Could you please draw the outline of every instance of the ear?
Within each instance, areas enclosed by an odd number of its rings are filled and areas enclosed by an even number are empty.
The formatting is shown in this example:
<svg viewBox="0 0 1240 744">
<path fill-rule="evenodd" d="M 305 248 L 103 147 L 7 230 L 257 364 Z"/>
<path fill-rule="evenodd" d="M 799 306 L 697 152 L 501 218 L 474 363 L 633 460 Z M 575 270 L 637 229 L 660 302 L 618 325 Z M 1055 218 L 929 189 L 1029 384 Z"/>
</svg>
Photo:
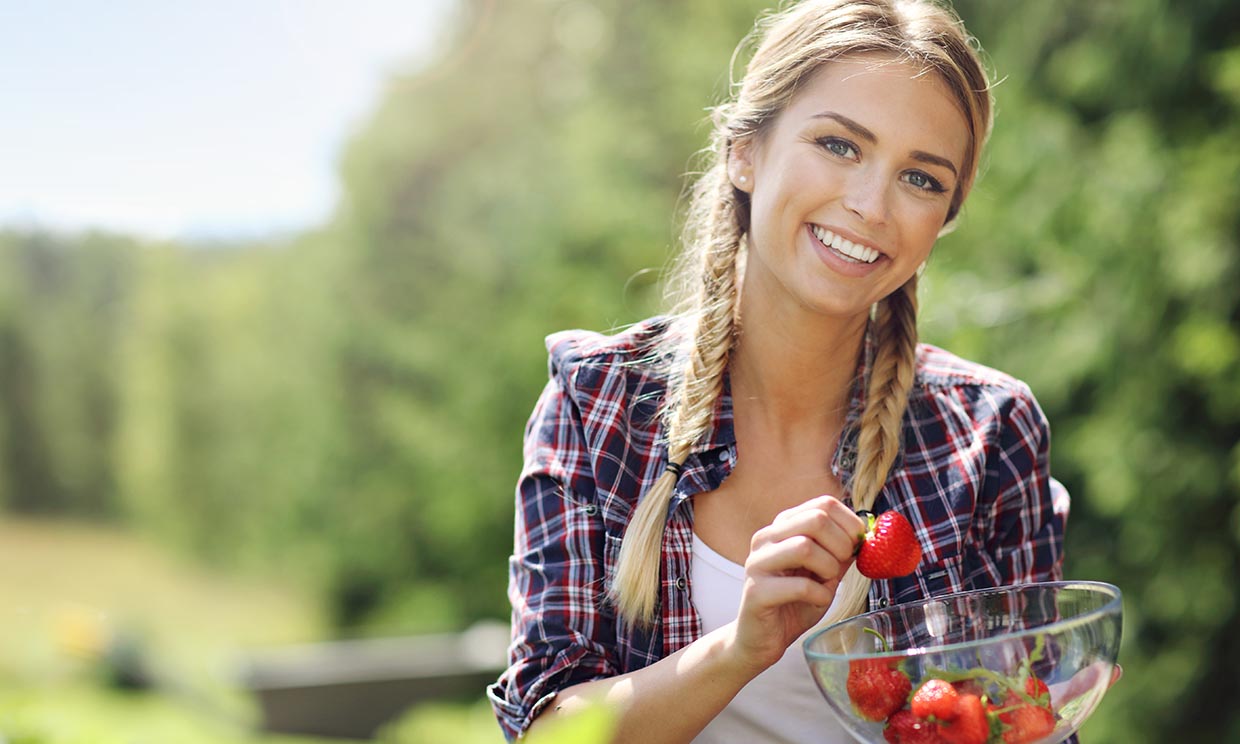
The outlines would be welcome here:
<svg viewBox="0 0 1240 744">
<path fill-rule="evenodd" d="M 748 137 L 734 142 L 729 146 L 727 169 L 729 180 L 735 188 L 747 193 L 752 193 L 754 182 L 753 153 L 752 137 Z"/>
</svg>

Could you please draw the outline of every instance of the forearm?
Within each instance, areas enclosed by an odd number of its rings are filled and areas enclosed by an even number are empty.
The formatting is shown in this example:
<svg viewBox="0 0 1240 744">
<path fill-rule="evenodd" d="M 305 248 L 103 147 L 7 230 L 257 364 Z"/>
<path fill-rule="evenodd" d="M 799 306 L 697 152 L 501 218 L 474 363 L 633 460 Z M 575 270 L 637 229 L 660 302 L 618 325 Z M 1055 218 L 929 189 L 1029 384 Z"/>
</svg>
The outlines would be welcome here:
<svg viewBox="0 0 1240 744">
<path fill-rule="evenodd" d="M 616 732 L 612 740 L 616 744 L 635 742 L 642 744 L 682 744 L 691 741 L 735 696 L 761 670 L 749 668 L 739 662 L 732 646 L 735 635 L 734 622 L 704 636 L 672 655 L 638 671 L 574 686 L 559 692 L 553 705 L 536 719 L 534 725 L 601 703 L 614 708 L 618 715 Z"/>
</svg>

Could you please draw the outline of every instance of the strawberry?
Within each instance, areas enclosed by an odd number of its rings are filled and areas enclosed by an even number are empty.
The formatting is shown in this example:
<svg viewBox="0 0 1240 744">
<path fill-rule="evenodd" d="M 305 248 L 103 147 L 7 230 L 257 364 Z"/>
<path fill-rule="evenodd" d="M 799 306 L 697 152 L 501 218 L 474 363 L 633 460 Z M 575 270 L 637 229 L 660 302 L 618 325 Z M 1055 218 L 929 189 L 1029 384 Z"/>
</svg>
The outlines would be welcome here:
<svg viewBox="0 0 1240 744">
<path fill-rule="evenodd" d="M 911 525 L 906 518 L 894 511 L 888 511 L 876 517 L 870 512 L 861 512 L 867 519 L 867 530 L 861 539 L 857 560 L 857 567 L 861 574 L 871 579 L 889 579 L 907 575 L 915 569 L 921 560 L 921 549 Z"/>
<path fill-rule="evenodd" d="M 953 720 L 940 726 L 940 736 L 950 744 L 985 744 L 990 736 L 990 723 L 986 709 L 980 697 L 969 693 L 958 697 Z"/>
<path fill-rule="evenodd" d="M 939 721 L 947 721 L 954 718 L 958 695 L 956 688 L 950 683 L 942 679 L 932 678 L 925 682 L 912 697 L 911 704 L 911 711 L 915 716 L 925 719 L 933 718 Z"/>
<path fill-rule="evenodd" d="M 1025 681 L 1024 692 L 1038 704 L 1032 705 L 1016 693 L 1009 693 L 1005 699 L 1004 711 L 999 714 L 999 719 L 1004 725 L 1003 741 L 1007 744 L 1027 744 L 1046 737 L 1054 730 L 1056 722 L 1055 714 L 1050 706 L 1049 690 L 1046 684 L 1035 676 L 1030 676 Z"/>
<path fill-rule="evenodd" d="M 908 676 L 897 668 L 893 661 L 881 659 L 859 659 L 851 662 L 846 684 L 846 690 L 858 714 L 871 721 L 881 721 L 903 707 L 911 690 L 911 682 Z"/>
<path fill-rule="evenodd" d="M 883 733 L 885 741 L 891 744 L 942 744 L 943 740 L 940 736 L 937 724 L 923 720 L 908 710 L 899 710 L 889 718 Z"/>
<path fill-rule="evenodd" d="M 1050 735 L 1055 727 L 1055 715 L 1050 709 L 1023 704 L 1014 709 L 999 715 L 999 719 L 1007 726 L 1003 734 L 1003 741 L 1007 744 L 1029 744 Z"/>
<path fill-rule="evenodd" d="M 1033 698 L 1041 705 L 1049 707 L 1050 703 L 1049 689 L 1045 682 L 1040 679 L 1036 676 L 1032 675 L 1026 679 L 1025 686 L 1025 690 L 1026 694 Z"/>
</svg>

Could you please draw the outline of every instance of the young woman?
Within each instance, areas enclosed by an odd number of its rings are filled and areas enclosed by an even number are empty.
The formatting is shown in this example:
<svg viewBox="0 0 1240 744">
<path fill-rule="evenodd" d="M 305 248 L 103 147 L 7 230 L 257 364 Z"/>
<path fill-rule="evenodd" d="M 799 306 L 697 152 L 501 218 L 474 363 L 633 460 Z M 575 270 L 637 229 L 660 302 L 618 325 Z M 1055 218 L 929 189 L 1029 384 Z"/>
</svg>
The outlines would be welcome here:
<svg viewBox="0 0 1240 744">
<path fill-rule="evenodd" d="M 815 688 L 797 643 L 813 627 L 870 609 L 958 590 L 1060 578 L 1067 495 L 1048 475 L 1048 424 L 1026 384 L 916 341 L 916 280 L 938 236 L 951 227 L 974 180 L 992 118 L 988 79 L 958 18 L 936 4 L 920 0 L 805 0 L 768 20 L 735 100 L 717 109 L 713 164 L 698 181 L 690 206 L 681 271 L 684 299 L 675 311 L 612 336 L 573 331 L 549 337 L 551 378 L 527 427 L 509 590 L 514 612 L 510 667 L 488 692 L 507 737 L 600 699 L 620 710 L 617 742 L 846 742 Z M 904 578 L 869 583 L 852 566 L 863 510 L 898 510 L 913 523 L 924 556 L 916 572 Z"/>
</svg>

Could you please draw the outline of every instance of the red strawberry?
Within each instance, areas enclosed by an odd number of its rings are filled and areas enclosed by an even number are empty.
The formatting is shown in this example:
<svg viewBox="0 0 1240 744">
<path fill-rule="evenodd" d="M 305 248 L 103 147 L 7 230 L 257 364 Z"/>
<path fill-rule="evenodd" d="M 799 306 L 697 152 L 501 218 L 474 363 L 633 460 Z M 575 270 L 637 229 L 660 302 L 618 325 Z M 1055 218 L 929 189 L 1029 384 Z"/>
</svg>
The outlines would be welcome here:
<svg viewBox="0 0 1240 744">
<path fill-rule="evenodd" d="M 980 697 L 969 693 L 958 698 L 953 721 L 940 726 L 940 736 L 950 744 L 985 744 L 990 736 L 990 724 L 986 709 Z"/>
<path fill-rule="evenodd" d="M 1007 726 L 1003 734 L 1003 741 L 1007 744 L 1029 744 L 1050 735 L 1055 727 L 1055 715 L 1050 709 L 1023 704 L 1010 711 L 999 715 L 1000 720 Z"/>
<path fill-rule="evenodd" d="M 939 728 L 937 724 L 923 720 L 908 710 L 899 710 L 889 718 L 883 733 L 885 741 L 891 744 L 943 744 L 943 740 L 939 734 Z"/>
<path fill-rule="evenodd" d="M 1036 705 L 1029 704 L 1025 699 L 1014 693 L 1009 693 L 1005 700 L 1006 711 L 999 714 L 999 719 L 1005 726 L 1003 737 L 1005 744 L 1027 744 L 1046 737 L 1054 730 L 1056 721 L 1055 715 L 1050 706 L 1049 690 L 1046 684 L 1035 676 L 1030 676 L 1025 683 L 1025 693 L 1036 701 Z"/>
<path fill-rule="evenodd" d="M 1049 693 L 1049 689 L 1045 682 L 1035 676 L 1031 676 L 1026 679 L 1025 688 L 1026 694 L 1035 699 L 1041 705 L 1049 706 L 1050 702 Z"/>
<path fill-rule="evenodd" d="M 881 659 L 860 659 L 851 662 L 849 674 L 846 681 L 846 690 L 858 714 L 871 721 L 881 721 L 903 707 L 911 690 L 910 678 L 897 668 L 893 661 Z"/>
<path fill-rule="evenodd" d="M 958 695 L 956 688 L 950 683 L 942 679 L 932 678 L 924 683 L 913 696 L 911 702 L 911 711 L 914 715 L 924 719 L 933 718 L 940 721 L 946 721 L 954 718 Z"/>
<path fill-rule="evenodd" d="M 904 576 L 915 570 L 921 559 L 921 549 L 911 525 L 906 518 L 894 511 L 888 511 L 876 517 L 868 512 L 862 512 L 867 518 L 867 532 L 862 537 L 857 560 L 857 567 L 861 574 L 872 579 L 888 579 Z"/>
</svg>

